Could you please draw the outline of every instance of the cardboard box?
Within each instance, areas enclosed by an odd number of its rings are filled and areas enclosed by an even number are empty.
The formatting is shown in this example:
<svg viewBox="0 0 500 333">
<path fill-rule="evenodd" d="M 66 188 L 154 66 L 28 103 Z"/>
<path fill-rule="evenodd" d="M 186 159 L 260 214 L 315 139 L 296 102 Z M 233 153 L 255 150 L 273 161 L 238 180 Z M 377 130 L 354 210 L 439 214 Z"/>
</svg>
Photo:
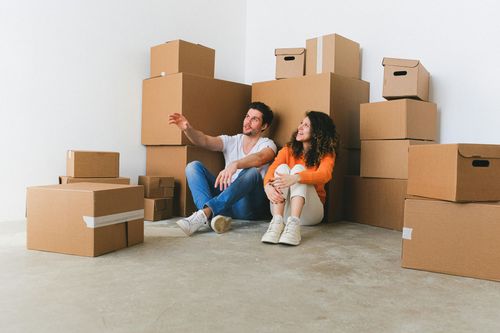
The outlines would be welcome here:
<svg viewBox="0 0 500 333">
<path fill-rule="evenodd" d="M 168 219 L 173 216 L 173 198 L 144 198 L 144 219 L 148 221 L 156 221 Z"/>
<path fill-rule="evenodd" d="M 401 99 L 374 103 L 365 103 L 360 106 L 360 140 L 402 139 L 428 140 L 435 141 L 437 138 L 437 108 L 436 104 L 430 102 L 426 102 L 410 99 Z"/>
<path fill-rule="evenodd" d="M 435 144 L 422 147 L 411 147 L 409 155 L 409 171 L 408 194 L 452 201 L 500 201 L 500 145 L 466 144 Z"/>
<path fill-rule="evenodd" d="M 59 184 L 64 184 L 79 183 L 83 182 L 98 183 L 120 184 L 122 184 L 126 185 L 130 184 L 130 179 L 125 177 L 111 178 L 79 178 L 64 176 L 60 176 L 59 179 Z"/>
<path fill-rule="evenodd" d="M 306 40 L 306 50 L 307 54 L 306 63 L 306 75 L 310 75 L 329 72 L 348 77 L 357 79 L 361 78 L 360 44 L 337 34 L 332 34 Z"/>
<path fill-rule="evenodd" d="M 364 178 L 357 176 L 346 176 L 344 188 L 345 190 L 345 220 L 395 230 L 401 231 L 403 226 L 404 216 L 404 205 L 407 187 L 407 180 L 399 179 L 369 178 Z"/>
<path fill-rule="evenodd" d="M 402 249 L 402 267 L 490 280 L 500 281 L 500 203 L 457 203 L 434 200 L 407 199 L 405 205 L 404 223 Z"/>
<path fill-rule="evenodd" d="M 176 112 L 184 115 L 193 127 L 209 135 L 216 136 L 222 134 L 233 135 L 241 132 L 244 117 L 247 111 L 251 96 L 251 86 L 232 82 L 207 78 L 188 74 L 182 73 L 169 76 L 143 80 L 142 119 L 142 145 L 183 145 L 191 143 L 177 126 L 168 124 L 168 116 Z"/>
<path fill-rule="evenodd" d="M 362 141 L 361 154 L 361 177 L 389 178 L 400 179 L 408 179 L 408 150 L 411 145 L 424 145 L 434 143 L 430 141 L 403 140 L 367 140 Z"/>
<path fill-rule="evenodd" d="M 90 183 L 75 183 L 71 184 L 31 187 L 27 189 L 27 249 L 62 253 L 85 256 L 97 256 L 143 242 L 144 238 L 144 227 L 143 223 L 144 209 L 143 186 Z"/>
<path fill-rule="evenodd" d="M 167 75 L 183 72 L 212 78 L 214 77 L 215 59 L 215 50 L 199 44 L 195 44 L 180 40 L 175 40 L 151 47 L 150 76 L 153 77 L 159 76 L 163 73 Z"/>
<path fill-rule="evenodd" d="M 215 176 L 224 168 L 225 164 L 222 153 L 209 151 L 198 147 L 190 146 L 146 146 L 146 175 L 170 174 L 175 180 L 174 213 L 177 216 L 188 216 L 197 210 L 194 204 L 191 193 L 188 187 L 185 172 L 186 165 L 190 162 L 197 160 L 203 163 L 211 173 Z"/>
<path fill-rule="evenodd" d="M 72 177 L 105 178 L 115 178 L 119 177 L 119 152 L 108 152 L 86 151 L 69 150 L 67 153 L 66 176 Z"/>
<path fill-rule="evenodd" d="M 145 198 L 172 198 L 174 195 L 174 177 L 152 176 L 139 176 L 138 181 L 138 185 L 144 185 L 144 190 Z"/>
<path fill-rule="evenodd" d="M 305 66 L 305 48 L 281 48 L 275 50 L 276 62 L 276 79 L 283 79 L 304 76 Z"/>
<path fill-rule="evenodd" d="M 369 82 L 353 79 L 330 73 L 281 80 L 276 80 L 252 84 L 252 100 L 264 102 L 271 107 L 275 116 L 269 135 L 278 146 L 283 146 L 290 140 L 291 136 L 305 116 L 305 112 L 311 110 L 324 112 L 332 117 L 336 125 L 341 148 L 360 149 L 359 130 L 359 104 L 368 102 L 369 96 Z"/>
<path fill-rule="evenodd" d="M 382 64 L 384 68 L 383 97 L 389 100 L 403 98 L 413 98 L 425 101 L 429 101 L 429 83 L 430 77 L 429 73 L 420 62 L 419 60 L 396 59 L 392 58 L 384 58 Z"/>
</svg>

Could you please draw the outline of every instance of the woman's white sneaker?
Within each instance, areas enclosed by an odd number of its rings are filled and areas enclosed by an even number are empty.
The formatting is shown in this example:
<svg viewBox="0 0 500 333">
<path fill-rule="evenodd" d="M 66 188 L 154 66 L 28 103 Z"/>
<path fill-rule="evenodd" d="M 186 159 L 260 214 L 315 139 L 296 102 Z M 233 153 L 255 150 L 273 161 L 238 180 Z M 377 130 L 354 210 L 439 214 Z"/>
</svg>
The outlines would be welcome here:
<svg viewBox="0 0 500 333">
<path fill-rule="evenodd" d="M 296 217 L 289 217 L 287 220 L 284 230 L 279 239 L 279 243 L 281 244 L 294 245 L 294 246 L 299 245 L 301 240 L 300 225 L 300 219 Z"/>
<path fill-rule="evenodd" d="M 278 215 L 272 217 L 272 219 L 266 232 L 263 236 L 260 242 L 275 244 L 277 244 L 281 234 L 282 233 L 284 228 L 283 217 Z"/>
<path fill-rule="evenodd" d="M 213 217 L 211 221 L 211 228 L 217 233 L 223 233 L 229 230 L 231 226 L 232 219 L 229 217 L 221 215 L 216 215 L 218 216 Z"/>
</svg>

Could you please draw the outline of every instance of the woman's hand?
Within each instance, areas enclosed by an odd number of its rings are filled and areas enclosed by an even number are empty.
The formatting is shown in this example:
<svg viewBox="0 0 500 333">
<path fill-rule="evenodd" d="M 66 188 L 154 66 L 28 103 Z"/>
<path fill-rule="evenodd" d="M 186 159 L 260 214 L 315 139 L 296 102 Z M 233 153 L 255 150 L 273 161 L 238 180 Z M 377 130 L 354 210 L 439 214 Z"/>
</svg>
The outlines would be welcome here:
<svg viewBox="0 0 500 333">
<path fill-rule="evenodd" d="M 273 182 L 273 186 L 277 189 L 282 190 L 280 189 L 285 189 L 295 184 L 300 180 L 300 176 L 297 174 L 293 175 L 276 173 L 276 176 Z"/>
<path fill-rule="evenodd" d="M 271 183 L 267 183 L 264 187 L 265 192 L 269 201 L 273 204 L 283 203 L 285 201 L 281 192 L 282 191 L 277 190 Z"/>
</svg>

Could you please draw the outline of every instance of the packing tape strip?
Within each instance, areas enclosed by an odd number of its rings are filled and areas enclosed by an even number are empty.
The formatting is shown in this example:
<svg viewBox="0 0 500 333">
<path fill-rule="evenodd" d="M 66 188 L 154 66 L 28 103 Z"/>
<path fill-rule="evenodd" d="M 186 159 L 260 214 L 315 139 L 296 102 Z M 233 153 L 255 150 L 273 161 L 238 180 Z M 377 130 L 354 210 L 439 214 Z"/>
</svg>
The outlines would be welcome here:
<svg viewBox="0 0 500 333">
<path fill-rule="evenodd" d="M 316 55 L 317 53 L 316 60 L 316 72 L 317 74 L 322 73 L 323 55 L 323 36 L 317 38 L 317 46 Z"/>
<path fill-rule="evenodd" d="M 411 240 L 412 238 L 412 233 L 413 229 L 411 228 L 404 227 L 402 231 L 402 238 L 406 240 Z"/>
<path fill-rule="evenodd" d="M 116 224 L 139 219 L 144 218 L 144 209 L 137 210 L 120 213 L 96 217 L 87 216 L 83 216 L 83 220 L 88 228 L 96 228 Z"/>
</svg>

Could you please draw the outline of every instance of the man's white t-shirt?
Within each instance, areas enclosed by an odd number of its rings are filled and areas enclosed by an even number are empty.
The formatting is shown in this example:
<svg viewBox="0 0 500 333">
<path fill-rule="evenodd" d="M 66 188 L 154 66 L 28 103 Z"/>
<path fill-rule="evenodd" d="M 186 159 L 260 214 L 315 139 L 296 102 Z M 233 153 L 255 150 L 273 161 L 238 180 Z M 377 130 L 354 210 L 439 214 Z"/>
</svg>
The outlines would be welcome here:
<svg viewBox="0 0 500 333">
<path fill-rule="evenodd" d="M 223 135 L 218 136 L 220 137 L 223 143 L 223 151 L 225 162 L 226 167 L 232 162 L 243 158 L 251 154 L 256 153 L 266 148 L 271 148 L 276 155 L 277 148 L 274 142 L 270 138 L 261 137 L 255 145 L 248 154 L 245 154 L 243 150 L 243 134 L 238 134 L 233 136 Z M 269 163 L 258 168 L 263 179 L 269 166 Z M 231 181 L 234 181 L 242 170 L 243 169 L 238 169 L 236 173 L 232 177 Z"/>
</svg>

